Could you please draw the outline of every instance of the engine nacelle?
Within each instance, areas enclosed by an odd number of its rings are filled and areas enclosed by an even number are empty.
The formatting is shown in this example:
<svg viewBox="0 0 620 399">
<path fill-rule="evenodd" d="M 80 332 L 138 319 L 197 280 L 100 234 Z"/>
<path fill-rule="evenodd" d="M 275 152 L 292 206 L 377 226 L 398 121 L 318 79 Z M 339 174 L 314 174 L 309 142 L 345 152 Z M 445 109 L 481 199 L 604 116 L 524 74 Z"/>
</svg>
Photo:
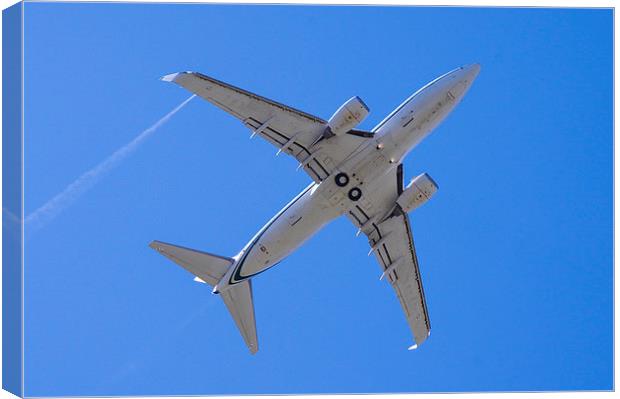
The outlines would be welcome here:
<svg viewBox="0 0 620 399">
<path fill-rule="evenodd" d="M 432 178 L 427 173 L 423 173 L 412 180 L 396 201 L 405 212 L 409 212 L 417 208 L 429 200 L 434 194 L 438 190 L 438 186 Z"/>
<path fill-rule="evenodd" d="M 343 134 L 349 131 L 362 122 L 366 118 L 369 113 L 369 109 L 363 101 L 359 97 L 355 96 L 343 104 L 328 121 L 328 127 L 333 135 L 338 135 Z"/>
</svg>

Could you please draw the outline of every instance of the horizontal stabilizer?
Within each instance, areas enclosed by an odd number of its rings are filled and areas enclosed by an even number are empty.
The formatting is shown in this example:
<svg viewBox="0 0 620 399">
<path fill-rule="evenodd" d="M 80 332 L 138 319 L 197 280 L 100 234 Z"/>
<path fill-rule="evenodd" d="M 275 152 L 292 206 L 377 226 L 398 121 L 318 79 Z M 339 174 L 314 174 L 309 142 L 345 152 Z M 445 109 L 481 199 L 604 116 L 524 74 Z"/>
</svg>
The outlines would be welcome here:
<svg viewBox="0 0 620 399">
<path fill-rule="evenodd" d="M 179 265 L 201 280 L 212 286 L 215 286 L 233 263 L 233 259 L 170 244 L 158 241 L 152 241 L 149 246 Z"/>
<path fill-rule="evenodd" d="M 252 285 L 251 280 L 247 280 L 233 286 L 220 294 L 233 318 L 250 352 L 254 355 L 258 350 L 258 342 L 253 302 Z"/>
<path fill-rule="evenodd" d="M 214 288 L 234 263 L 233 259 L 166 243 L 158 241 L 152 241 L 149 246 L 179 265 L 194 275 L 194 281 L 207 283 Z M 257 353 L 258 345 L 251 281 L 247 280 L 229 287 L 220 294 L 235 322 L 247 346 L 252 354 Z"/>
</svg>

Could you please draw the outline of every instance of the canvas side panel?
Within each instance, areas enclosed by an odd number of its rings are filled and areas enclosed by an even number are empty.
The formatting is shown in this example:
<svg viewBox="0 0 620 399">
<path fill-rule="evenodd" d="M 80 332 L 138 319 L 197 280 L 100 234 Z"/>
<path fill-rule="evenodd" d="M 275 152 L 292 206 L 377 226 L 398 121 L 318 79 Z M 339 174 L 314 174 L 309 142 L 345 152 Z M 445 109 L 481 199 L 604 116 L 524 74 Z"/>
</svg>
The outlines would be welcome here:
<svg viewBox="0 0 620 399">
<path fill-rule="evenodd" d="M 23 239 L 22 206 L 22 160 L 22 75 L 23 71 L 22 64 L 22 26 L 23 4 L 20 2 L 3 11 L 2 59 L 3 77 L 2 94 L 3 98 L 2 149 L 2 169 L 3 187 L 2 197 L 3 205 L 2 224 L 3 230 L 2 249 L 2 318 L 3 324 L 2 345 L 2 377 L 3 389 L 19 396 L 23 396 L 23 366 L 22 349 L 23 345 L 22 316 L 22 269 L 23 265 L 22 250 Z"/>
</svg>

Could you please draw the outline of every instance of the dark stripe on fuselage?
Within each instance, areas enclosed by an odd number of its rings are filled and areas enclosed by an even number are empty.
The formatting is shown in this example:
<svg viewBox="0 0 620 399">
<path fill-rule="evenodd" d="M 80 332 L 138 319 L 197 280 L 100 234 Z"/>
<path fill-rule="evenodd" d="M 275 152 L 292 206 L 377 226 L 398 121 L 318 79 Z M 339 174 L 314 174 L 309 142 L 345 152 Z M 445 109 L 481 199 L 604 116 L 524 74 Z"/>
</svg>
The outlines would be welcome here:
<svg viewBox="0 0 620 399">
<path fill-rule="evenodd" d="M 250 275 L 244 276 L 241 275 L 241 270 L 246 259 L 249 254 L 265 232 L 292 206 L 312 188 L 317 183 L 312 183 L 274 217 L 268 224 L 263 227 L 256 237 L 251 243 L 246 251 L 238 262 L 236 267 L 229 280 L 229 284 L 233 285 L 242 281 L 246 279 L 257 275 L 268 269 L 268 268 L 259 272 Z M 275 266 L 277 263 L 271 266 L 271 267 Z"/>
<path fill-rule="evenodd" d="M 404 128 L 408 126 L 415 118 L 416 117 L 410 117 L 412 118 L 408 120 L 402 127 Z"/>
</svg>

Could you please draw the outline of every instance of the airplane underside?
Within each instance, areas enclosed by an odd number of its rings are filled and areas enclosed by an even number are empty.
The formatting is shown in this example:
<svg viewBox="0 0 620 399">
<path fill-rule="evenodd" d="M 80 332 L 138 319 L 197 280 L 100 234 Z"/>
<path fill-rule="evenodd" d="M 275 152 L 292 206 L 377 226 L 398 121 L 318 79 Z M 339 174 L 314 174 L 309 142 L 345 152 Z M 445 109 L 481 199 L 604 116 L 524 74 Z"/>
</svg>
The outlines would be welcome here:
<svg viewBox="0 0 620 399">
<path fill-rule="evenodd" d="M 369 114 L 369 109 L 359 97 L 354 97 L 344 103 L 328 121 L 194 72 L 185 72 L 164 76 L 163 80 L 176 83 L 235 116 L 252 130 L 252 137 L 258 135 L 278 148 L 277 154 L 284 153 L 294 157 L 313 182 L 271 219 L 232 259 L 153 240 L 150 246 L 196 276 L 197 281 L 206 283 L 221 295 L 251 353 L 257 353 L 258 343 L 252 295 L 251 278 L 279 263 L 329 222 L 344 214 L 368 240 L 371 254 L 375 255 L 382 272 L 380 279 L 385 279 L 394 287 L 416 342 L 409 349 L 414 349 L 430 336 L 430 323 L 408 213 L 428 201 L 439 188 L 429 174 L 423 173 L 404 186 L 402 159 L 446 117 L 461 100 L 478 74 L 480 67 L 475 64 L 448 72 L 428 84 L 407 99 L 370 132 L 354 129 Z"/>
</svg>

